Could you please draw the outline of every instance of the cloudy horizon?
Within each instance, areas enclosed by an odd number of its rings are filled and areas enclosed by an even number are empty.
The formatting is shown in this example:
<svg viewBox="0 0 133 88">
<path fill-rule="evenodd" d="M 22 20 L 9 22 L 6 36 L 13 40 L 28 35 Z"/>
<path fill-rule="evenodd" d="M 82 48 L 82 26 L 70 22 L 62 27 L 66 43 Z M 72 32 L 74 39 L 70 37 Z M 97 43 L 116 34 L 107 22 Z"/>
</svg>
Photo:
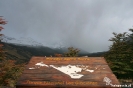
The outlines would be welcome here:
<svg viewBox="0 0 133 88">
<path fill-rule="evenodd" d="M 47 46 L 54 46 L 54 44 L 63 44 L 63 46 L 69 47 L 71 46 L 83 49 L 84 50 L 90 52 L 98 52 L 107 51 L 109 47 L 112 43 L 108 41 L 113 36 L 112 32 L 120 33 L 127 32 L 128 32 L 129 27 L 130 29 L 133 25 L 133 15 L 132 17 L 133 11 L 133 4 L 132 6 L 133 0 L 37 0 L 9 0 L 11 1 L 4 0 L 0 0 L 0 16 L 4 16 L 2 17 L 8 21 L 8 23 L 2 27 L 6 28 L 2 31 L 4 35 L 18 39 L 22 37 L 29 38 L 31 38 L 38 42 L 46 45 Z"/>
</svg>

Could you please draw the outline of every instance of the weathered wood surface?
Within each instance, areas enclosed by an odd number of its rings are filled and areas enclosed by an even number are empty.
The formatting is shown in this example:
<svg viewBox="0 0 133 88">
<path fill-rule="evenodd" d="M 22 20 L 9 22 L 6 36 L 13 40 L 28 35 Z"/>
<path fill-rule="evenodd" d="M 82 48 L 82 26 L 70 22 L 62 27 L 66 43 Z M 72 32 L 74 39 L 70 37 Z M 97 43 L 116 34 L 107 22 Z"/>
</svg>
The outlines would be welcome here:
<svg viewBox="0 0 133 88">
<path fill-rule="evenodd" d="M 32 57 L 29 63 L 25 69 L 23 73 L 19 79 L 16 86 L 18 88 L 63 88 L 61 87 L 68 88 L 89 88 L 111 88 L 111 84 L 115 85 L 113 84 L 119 85 L 119 83 L 117 79 L 107 64 L 107 63 L 103 57 Z M 73 73 L 76 75 L 82 75 L 82 77 L 78 78 L 73 78 L 74 76 L 75 75 L 71 76 L 59 70 L 60 69 L 64 67 L 62 66 L 66 66 L 69 68 L 70 65 L 70 69 L 73 68 L 77 67 L 78 69 L 82 69 L 81 71 L 70 73 L 73 74 Z M 110 85 L 106 85 L 107 80 L 108 80 L 112 81 L 108 84 Z M 42 65 L 37 65 L 37 63 L 39 63 Z M 66 70 L 68 69 L 64 69 L 62 70 Z M 106 81 L 105 79 L 106 77 Z M 114 86 L 113 88 L 115 88 Z"/>
</svg>

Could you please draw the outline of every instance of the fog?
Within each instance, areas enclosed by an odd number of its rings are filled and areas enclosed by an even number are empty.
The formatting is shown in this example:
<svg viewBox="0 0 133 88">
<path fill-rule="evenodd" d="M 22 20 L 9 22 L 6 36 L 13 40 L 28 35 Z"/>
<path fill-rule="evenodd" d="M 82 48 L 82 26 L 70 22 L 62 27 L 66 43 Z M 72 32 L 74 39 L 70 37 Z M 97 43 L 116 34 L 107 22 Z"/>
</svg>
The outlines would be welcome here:
<svg viewBox="0 0 133 88">
<path fill-rule="evenodd" d="M 124 32 L 128 32 L 128 29 L 132 27 L 133 23 L 133 4 L 132 6 L 133 0 L 0 0 L 0 16 L 4 16 L 2 17 L 8 21 L 8 22 L 9 23 L 2 27 L 6 28 L 1 32 L 4 34 L 10 37 L 12 37 L 18 39 L 22 37 L 29 38 L 29 37 L 33 39 L 38 42 L 42 43 L 43 45 L 51 47 L 57 45 L 61 45 L 67 47 L 74 46 L 72 47 L 80 48 L 86 51 L 91 52 L 95 52 L 106 51 L 112 43 L 108 40 L 113 36 L 112 32 L 120 33 Z"/>
</svg>

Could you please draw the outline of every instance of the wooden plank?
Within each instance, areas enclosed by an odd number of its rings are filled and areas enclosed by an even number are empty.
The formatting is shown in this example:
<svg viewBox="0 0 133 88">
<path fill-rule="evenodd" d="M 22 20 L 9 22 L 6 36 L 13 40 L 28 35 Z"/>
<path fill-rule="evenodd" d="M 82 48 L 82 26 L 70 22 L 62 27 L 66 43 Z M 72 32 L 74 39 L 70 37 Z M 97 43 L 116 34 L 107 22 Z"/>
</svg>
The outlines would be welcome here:
<svg viewBox="0 0 133 88">
<path fill-rule="evenodd" d="M 41 58 L 37 57 L 36 58 L 32 58 L 29 63 L 30 64 L 36 64 L 38 62 L 43 62 L 44 63 L 45 61 L 45 64 L 50 65 L 51 64 L 55 64 L 59 65 L 59 64 L 63 65 L 67 64 L 65 65 L 72 64 L 82 64 L 80 65 L 85 64 L 103 64 L 101 65 L 106 64 L 107 64 L 105 60 L 103 59 L 105 58 L 99 57 L 100 58 L 96 57 L 97 58 L 91 57 L 90 58 L 82 57 L 78 58 L 80 57 L 70 57 L 72 58 L 68 57 L 39 57 Z"/>
<path fill-rule="evenodd" d="M 103 82 L 104 77 L 108 77 L 112 80 L 114 81 L 112 82 L 117 82 L 116 78 L 115 80 L 115 75 L 108 73 L 110 74 L 98 74 L 100 75 L 96 74 L 88 74 L 90 75 L 86 74 L 82 77 L 79 79 L 73 79 L 69 76 L 65 74 L 44 74 L 46 75 L 42 74 L 24 74 L 21 76 L 21 80 L 17 83 L 25 82 L 24 83 L 29 79 L 31 81 L 44 81 L 44 77 L 45 79 L 45 81 L 92 81 L 104 83 Z"/>
</svg>

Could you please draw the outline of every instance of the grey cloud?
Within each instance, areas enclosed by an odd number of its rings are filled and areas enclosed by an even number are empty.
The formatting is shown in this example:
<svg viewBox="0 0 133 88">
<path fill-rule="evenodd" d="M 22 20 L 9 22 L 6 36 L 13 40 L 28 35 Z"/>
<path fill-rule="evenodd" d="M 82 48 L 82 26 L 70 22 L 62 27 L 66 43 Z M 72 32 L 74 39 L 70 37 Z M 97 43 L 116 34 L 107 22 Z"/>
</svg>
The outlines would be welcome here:
<svg viewBox="0 0 133 88">
<path fill-rule="evenodd" d="M 8 21 L 9 21 L 7 25 L 6 24 L 5 29 L 3 32 L 5 35 L 17 38 L 23 36 L 32 38 L 39 42 L 44 43 L 42 44 L 47 44 L 47 46 L 57 44 L 61 42 L 63 43 L 63 45 L 67 47 L 72 46 L 83 49 L 89 52 L 93 52 L 102 51 L 108 50 L 108 46 L 112 43 L 107 40 L 112 37 L 112 32 L 118 32 L 116 33 L 128 31 L 128 27 L 129 29 L 133 24 L 133 19 L 132 15 L 133 13 L 132 9 L 133 7 L 132 5 L 133 1 L 131 0 L 78 0 L 18 0 L 10 0 L 12 1 L 1 0 L 0 3 L 0 15 L 4 16 L 4 18 Z"/>
</svg>

